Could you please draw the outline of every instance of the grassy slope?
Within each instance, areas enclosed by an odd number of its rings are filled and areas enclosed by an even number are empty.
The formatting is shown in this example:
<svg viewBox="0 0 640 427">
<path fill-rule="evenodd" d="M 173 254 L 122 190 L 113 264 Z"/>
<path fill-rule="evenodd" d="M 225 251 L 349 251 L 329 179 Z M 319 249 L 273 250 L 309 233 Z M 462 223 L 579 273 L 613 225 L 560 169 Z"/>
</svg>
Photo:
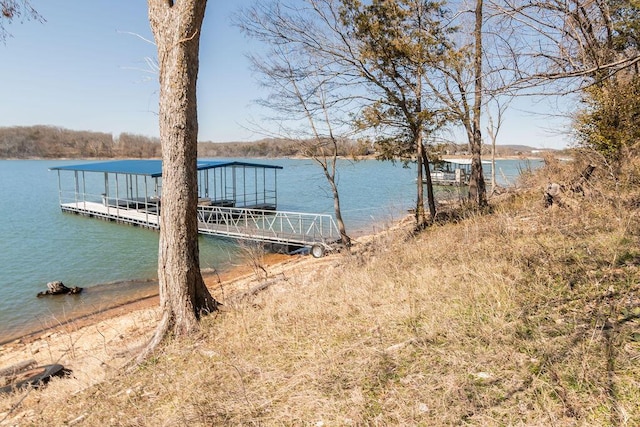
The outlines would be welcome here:
<svg viewBox="0 0 640 427">
<path fill-rule="evenodd" d="M 605 173 L 593 178 L 587 196 L 566 198 L 564 207 L 543 208 L 541 187 L 549 176 L 560 180 L 575 173 L 552 167 L 530 183 L 532 189 L 499 197 L 489 215 L 468 214 L 457 223 L 438 225 L 415 237 L 401 232 L 386 234 L 349 256 L 323 260 L 315 276 L 295 276 L 242 303 L 230 304 L 224 312 L 206 319 L 203 334 L 192 341 L 171 342 L 160 356 L 130 374 L 118 376 L 78 394 L 45 401 L 32 394 L 24 404 L 34 425 L 60 425 L 76 418 L 80 425 L 433 425 L 637 425 L 640 415 L 640 226 L 638 222 L 639 197 L 623 187 L 612 193 Z"/>
</svg>

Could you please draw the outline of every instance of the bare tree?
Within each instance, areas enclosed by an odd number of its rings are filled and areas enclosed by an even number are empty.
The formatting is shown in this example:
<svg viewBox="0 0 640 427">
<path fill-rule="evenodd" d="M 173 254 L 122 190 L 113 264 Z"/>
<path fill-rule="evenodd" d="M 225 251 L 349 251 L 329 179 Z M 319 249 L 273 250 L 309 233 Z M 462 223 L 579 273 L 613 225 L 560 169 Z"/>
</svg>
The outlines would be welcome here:
<svg viewBox="0 0 640 427">
<path fill-rule="evenodd" d="M 252 63 L 261 76 L 263 85 L 270 90 L 270 95 L 258 102 L 274 111 L 279 125 L 278 137 L 285 136 L 303 145 L 303 152 L 322 168 L 323 173 L 331 189 L 335 215 L 341 243 L 348 248 L 351 244 L 342 215 L 337 179 L 337 167 L 340 140 L 346 139 L 350 132 L 344 121 L 345 111 L 352 97 L 344 95 L 341 89 L 344 85 L 339 82 L 342 78 L 338 68 L 326 62 L 316 50 L 307 48 L 299 43 L 286 43 L 287 35 L 283 34 L 282 27 L 274 24 L 266 10 L 256 7 L 246 11 L 239 24 L 246 33 L 268 44 L 267 54 L 252 56 Z"/>
<path fill-rule="evenodd" d="M 160 92 L 159 101 L 159 117 L 163 164 L 163 187 L 161 203 L 158 268 L 160 299 L 162 318 L 154 336 L 140 358 L 144 357 L 157 346 L 168 333 L 183 335 L 199 330 L 199 320 L 202 315 L 217 309 L 218 303 L 210 294 L 204 283 L 199 266 L 197 215 L 197 143 L 198 127 L 197 116 L 196 83 L 199 65 L 199 40 L 206 4 L 205 0 L 148 0 L 149 18 L 158 51 Z"/>
<path fill-rule="evenodd" d="M 27 19 L 31 19 L 44 22 L 44 18 L 33 8 L 28 0 L 0 0 L 0 41 L 5 41 L 9 34 L 5 26 L 6 24 L 11 22 L 16 19 L 22 20 Z"/>
<path fill-rule="evenodd" d="M 502 102 L 497 98 L 492 100 L 495 106 L 495 116 L 487 107 L 487 114 L 488 120 L 487 133 L 491 141 L 492 150 L 491 151 L 491 194 L 495 193 L 497 189 L 496 178 L 496 144 L 498 135 L 504 121 L 504 115 L 512 98 L 507 99 L 506 102 Z"/>
<path fill-rule="evenodd" d="M 502 28 L 512 28 L 512 36 L 506 42 L 504 52 L 513 55 L 512 70 L 518 78 L 515 87 L 528 89 L 550 84 L 555 81 L 561 81 L 560 85 L 554 87 L 554 93 L 567 93 L 614 76 L 622 70 L 633 69 L 637 72 L 640 61 L 640 34 L 638 30 L 637 17 L 640 7 L 636 1 L 618 0 L 500 0 L 492 2 L 493 10 L 502 18 Z"/>
<path fill-rule="evenodd" d="M 464 130 L 472 157 L 469 191 L 469 199 L 479 207 L 486 206 L 486 187 L 481 159 L 482 151 L 482 143 L 481 120 L 485 103 L 483 99 L 487 91 L 484 84 L 487 73 L 484 59 L 486 54 L 483 47 L 484 33 L 484 5 L 482 0 L 474 0 L 473 19 L 466 19 L 469 11 L 466 7 L 466 2 L 460 2 L 461 10 L 454 14 L 451 19 L 443 24 L 456 30 L 445 32 L 449 37 L 450 48 L 430 64 L 429 72 L 425 76 L 425 95 L 437 100 L 441 109 L 447 112 L 450 126 L 456 127 L 461 126 Z"/>
<path fill-rule="evenodd" d="M 355 123 L 363 128 L 377 128 L 390 149 L 388 159 L 400 153 L 403 159 L 415 161 L 418 165 L 416 217 L 419 228 L 427 224 L 423 198 L 423 170 L 427 171 L 425 182 L 430 189 L 428 167 L 429 159 L 425 149 L 424 139 L 433 128 L 440 126 L 442 117 L 428 107 L 428 97 L 423 97 L 421 81 L 431 55 L 437 55 L 441 48 L 446 47 L 437 22 L 439 5 L 411 0 L 403 0 L 398 7 L 390 2 L 375 2 L 371 5 L 349 0 L 308 0 L 296 2 L 282 0 L 260 5 L 244 18 L 243 23 L 258 37 L 275 39 L 278 46 L 296 46 L 295 55 L 304 52 L 307 58 L 314 58 L 317 64 L 314 68 L 326 82 L 325 89 L 330 83 L 332 94 L 336 87 L 351 91 L 343 95 L 357 103 L 358 108 L 353 110 L 352 117 L 358 117 Z M 431 216 L 436 215 L 432 189 L 429 193 L 429 205 Z M 374 20 L 381 26 L 367 25 Z M 304 98 L 306 92 L 300 91 Z"/>
<path fill-rule="evenodd" d="M 509 53 L 513 55 L 512 70 L 517 78 L 512 86 L 520 91 L 541 92 L 551 95 L 572 95 L 581 101 L 579 112 L 571 111 L 574 121 L 574 135 L 578 144 L 598 152 L 614 163 L 625 159 L 624 149 L 637 145 L 636 119 L 638 114 L 637 93 L 640 87 L 640 3 L 635 0 L 503 0 L 494 2 L 494 8 L 502 17 L 503 28 L 507 26 L 517 29 L 515 36 L 507 42 Z"/>
</svg>

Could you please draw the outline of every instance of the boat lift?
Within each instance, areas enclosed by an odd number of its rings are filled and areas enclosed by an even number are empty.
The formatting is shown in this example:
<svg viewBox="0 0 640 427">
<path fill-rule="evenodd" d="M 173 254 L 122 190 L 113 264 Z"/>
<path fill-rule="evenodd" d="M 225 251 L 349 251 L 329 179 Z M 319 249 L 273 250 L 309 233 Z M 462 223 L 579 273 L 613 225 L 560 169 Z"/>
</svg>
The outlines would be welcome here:
<svg viewBox="0 0 640 427">
<path fill-rule="evenodd" d="M 198 230 L 200 234 L 242 240 L 246 240 L 297 248 L 308 248 L 315 257 L 323 256 L 326 251 L 334 249 L 341 238 L 333 217 L 325 214 L 277 211 L 277 172 L 280 166 L 234 161 L 198 161 Z M 159 230 L 159 217 L 162 205 L 162 162 L 158 160 L 121 160 L 50 168 L 58 172 L 59 199 L 61 211 Z"/>
</svg>

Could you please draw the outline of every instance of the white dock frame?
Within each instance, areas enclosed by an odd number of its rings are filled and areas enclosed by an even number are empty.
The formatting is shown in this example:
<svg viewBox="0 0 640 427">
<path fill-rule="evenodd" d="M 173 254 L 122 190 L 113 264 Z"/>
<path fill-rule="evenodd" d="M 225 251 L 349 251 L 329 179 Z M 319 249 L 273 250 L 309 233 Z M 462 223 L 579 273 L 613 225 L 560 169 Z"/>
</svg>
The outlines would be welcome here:
<svg viewBox="0 0 640 427">
<path fill-rule="evenodd" d="M 198 161 L 198 230 L 200 234 L 241 240 L 261 242 L 289 247 L 310 248 L 315 256 L 335 247 L 340 240 L 340 235 L 333 217 L 327 214 L 278 211 L 276 186 L 278 166 L 229 161 Z M 161 195 L 161 162 L 156 160 L 125 160 L 51 168 L 58 171 L 59 196 L 61 211 L 154 229 L 160 229 Z M 62 180 L 61 173 L 71 172 L 73 180 Z M 267 169 L 273 172 L 272 178 L 267 175 Z"/>
</svg>

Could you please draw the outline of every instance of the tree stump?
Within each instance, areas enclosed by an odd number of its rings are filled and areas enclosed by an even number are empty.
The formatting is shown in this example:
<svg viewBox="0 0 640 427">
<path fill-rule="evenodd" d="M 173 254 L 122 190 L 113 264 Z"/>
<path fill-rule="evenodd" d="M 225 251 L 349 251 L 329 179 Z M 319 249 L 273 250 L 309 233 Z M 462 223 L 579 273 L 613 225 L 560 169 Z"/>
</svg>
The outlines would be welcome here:
<svg viewBox="0 0 640 427">
<path fill-rule="evenodd" d="M 561 206 L 560 200 L 560 196 L 562 188 L 561 184 L 555 183 L 549 183 L 545 191 L 545 207 L 550 207 L 555 203 Z"/>
<path fill-rule="evenodd" d="M 583 186 L 591 177 L 596 167 L 590 164 L 583 171 L 580 176 L 575 182 L 571 184 L 570 189 L 575 193 L 579 193 L 584 196 L 584 191 Z"/>
</svg>

